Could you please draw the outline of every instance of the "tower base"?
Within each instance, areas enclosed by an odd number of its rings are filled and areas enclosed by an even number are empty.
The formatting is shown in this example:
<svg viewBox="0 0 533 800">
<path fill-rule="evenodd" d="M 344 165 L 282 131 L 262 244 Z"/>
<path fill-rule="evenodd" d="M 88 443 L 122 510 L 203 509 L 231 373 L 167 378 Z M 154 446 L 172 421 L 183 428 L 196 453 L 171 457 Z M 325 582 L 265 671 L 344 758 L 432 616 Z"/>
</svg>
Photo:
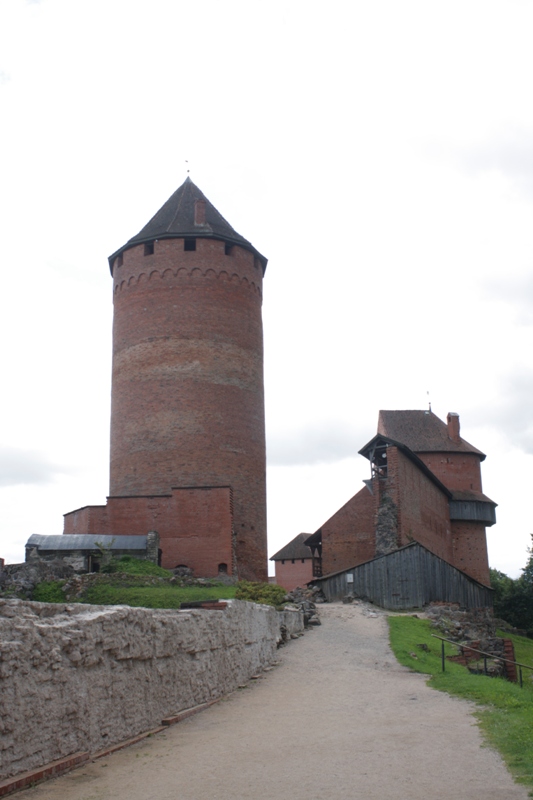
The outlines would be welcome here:
<svg viewBox="0 0 533 800">
<path fill-rule="evenodd" d="M 148 531 L 158 531 L 161 551 L 161 566 L 167 569 L 186 567 L 191 569 L 195 577 L 215 577 L 221 574 L 238 577 L 238 561 L 235 550 L 232 490 L 227 486 L 217 487 L 193 487 L 173 488 L 168 495 L 109 497 L 106 504 L 101 506 L 88 506 L 75 510 L 64 515 L 64 534 L 90 534 L 118 536 L 125 535 L 146 535 Z"/>
</svg>

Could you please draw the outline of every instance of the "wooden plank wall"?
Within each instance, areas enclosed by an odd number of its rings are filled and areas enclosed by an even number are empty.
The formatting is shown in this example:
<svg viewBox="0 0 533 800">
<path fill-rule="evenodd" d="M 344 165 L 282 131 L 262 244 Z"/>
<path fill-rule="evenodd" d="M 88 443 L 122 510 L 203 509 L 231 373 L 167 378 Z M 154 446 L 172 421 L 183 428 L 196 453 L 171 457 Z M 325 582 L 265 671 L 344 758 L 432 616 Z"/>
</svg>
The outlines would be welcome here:
<svg viewBox="0 0 533 800">
<path fill-rule="evenodd" d="M 367 598 L 377 605 L 392 610 L 418 608 L 435 601 L 458 603 L 467 608 L 492 607 L 492 591 L 472 579 L 418 544 L 414 544 L 332 576 L 313 580 L 314 584 L 320 585 L 329 601 L 339 600 L 350 593 Z M 348 575 L 353 575 L 353 582 L 349 582 Z"/>
</svg>

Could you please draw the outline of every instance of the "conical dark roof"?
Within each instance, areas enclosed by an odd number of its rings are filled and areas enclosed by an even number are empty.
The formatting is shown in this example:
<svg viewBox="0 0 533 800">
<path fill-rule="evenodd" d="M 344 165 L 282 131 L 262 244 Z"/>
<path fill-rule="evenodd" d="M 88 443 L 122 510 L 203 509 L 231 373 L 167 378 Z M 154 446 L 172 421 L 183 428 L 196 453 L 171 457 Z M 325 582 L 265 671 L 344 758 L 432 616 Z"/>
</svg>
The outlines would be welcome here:
<svg viewBox="0 0 533 800">
<path fill-rule="evenodd" d="M 254 253 L 261 261 L 264 273 L 268 260 L 254 248 L 251 243 L 235 231 L 188 176 L 185 181 L 141 230 L 141 231 L 109 257 L 111 270 L 115 258 L 123 252 L 133 246 L 158 239 L 191 237 L 198 238 L 211 238 L 238 245 Z M 195 222 L 195 206 L 198 201 L 204 202 L 205 211 L 201 216 L 202 222 Z"/>
</svg>

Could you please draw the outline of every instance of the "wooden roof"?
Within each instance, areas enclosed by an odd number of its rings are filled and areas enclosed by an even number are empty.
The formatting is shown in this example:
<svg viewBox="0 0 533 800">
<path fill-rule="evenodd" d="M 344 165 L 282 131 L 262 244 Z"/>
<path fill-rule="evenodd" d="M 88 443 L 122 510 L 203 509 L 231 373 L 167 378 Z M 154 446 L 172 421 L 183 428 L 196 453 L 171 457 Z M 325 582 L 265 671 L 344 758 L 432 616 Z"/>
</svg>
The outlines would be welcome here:
<svg viewBox="0 0 533 800">
<path fill-rule="evenodd" d="M 311 549 L 304 544 L 305 540 L 311 535 L 308 533 L 300 533 L 292 540 L 271 557 L 270 560 L 287 560 L 307 558 L 312 558 Z"/>
</svg>

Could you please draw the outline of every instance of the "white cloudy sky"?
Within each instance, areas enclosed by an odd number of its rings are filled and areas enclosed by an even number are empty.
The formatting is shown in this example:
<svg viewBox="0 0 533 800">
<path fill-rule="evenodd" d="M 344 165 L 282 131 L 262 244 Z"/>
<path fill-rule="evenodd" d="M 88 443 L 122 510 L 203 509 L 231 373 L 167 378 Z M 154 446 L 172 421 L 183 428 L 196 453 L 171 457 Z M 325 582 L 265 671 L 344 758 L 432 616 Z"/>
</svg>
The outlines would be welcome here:
<svg viewBox="0 0 533 800">
<path fill-rule="evenodd" d="M 82 505 L 104 502 L 108 487 L 111 286 L 106 257 L 140 229 L 185 178 L 188 159 L 192 177 L 231 224 L 269 258 L 264 291 L 270 553 L 301 531 L 312 532 L 358 489 L 369 468 L 357 452 L 374 434 L 379 409 L 426 408 L 429 390 L 433 410 L 443 419 L 449 410 L 460 412 L 463 436 L 486 453 L 483 488 L 498 504 L 498 524 L 489 531 L 490 565 L 517 576 L 530 543 L 533 464 L 533 47 L 533 3 L 529 0 L 331 0 L 327 3 L 310 0 L 205 0 L 195 3 L 178 0 L 1 0 L 0 11 L 0 218 L 2 249 L 0 507 L 1 553 L 9 562 L 22 560 L 28 534 L 62 532 L 62 514 Z"/>
</svg>

